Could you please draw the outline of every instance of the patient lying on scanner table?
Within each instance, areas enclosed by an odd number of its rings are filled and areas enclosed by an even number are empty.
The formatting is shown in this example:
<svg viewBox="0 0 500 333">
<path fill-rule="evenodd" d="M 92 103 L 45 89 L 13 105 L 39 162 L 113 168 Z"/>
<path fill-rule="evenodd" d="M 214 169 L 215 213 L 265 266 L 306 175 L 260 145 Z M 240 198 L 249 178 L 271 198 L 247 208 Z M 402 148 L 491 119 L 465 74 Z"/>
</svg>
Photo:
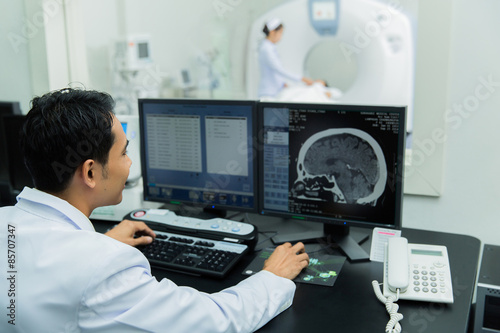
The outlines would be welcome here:
<svg viewBox="0 0 500 333">
<path fill-rule="evenodd" d="M 342 96 L 342 91 L 336 88 L 328 87 L 324 82 L 316 82 L 309 86 L 301 84 L 287 85 L 275 96 L 262 96 L 261 101 L 279 101 L 302 102 L 329 103 L 336 103 Z"/>
</svg>

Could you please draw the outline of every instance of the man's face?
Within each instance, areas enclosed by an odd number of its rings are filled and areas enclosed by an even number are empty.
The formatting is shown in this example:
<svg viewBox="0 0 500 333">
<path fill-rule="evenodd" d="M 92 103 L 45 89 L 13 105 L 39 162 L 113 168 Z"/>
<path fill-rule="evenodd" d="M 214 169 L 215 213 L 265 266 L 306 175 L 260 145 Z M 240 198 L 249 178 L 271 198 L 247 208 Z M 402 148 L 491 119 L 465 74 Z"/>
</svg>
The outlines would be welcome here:
<svg viewBox="0 0 500 333">
<path fill-rule="evenodd" d="M 96 172 L 96 176 L 98 179 L 99 195 L 102 202 L 102 206 L 112 205 L 120 203 L 122 199 L 122 193 L 129 174 L 130 167 L 132 162 L 126 153 L 128 142 L 121 124 L 117 118 L 113 115 L 113 121 L 112 132 L 114 135 L 114 142 L 110 150 L 107 164 L 104 167 L 101 173 Z"/>
</svg>

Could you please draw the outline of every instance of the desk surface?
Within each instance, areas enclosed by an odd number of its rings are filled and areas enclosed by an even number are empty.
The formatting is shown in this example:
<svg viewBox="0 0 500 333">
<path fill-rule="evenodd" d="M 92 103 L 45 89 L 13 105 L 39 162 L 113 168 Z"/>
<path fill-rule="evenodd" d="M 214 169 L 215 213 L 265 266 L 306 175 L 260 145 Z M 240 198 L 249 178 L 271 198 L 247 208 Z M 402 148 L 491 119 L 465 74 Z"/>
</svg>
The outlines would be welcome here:
<svg viewBox="0 0 500 333">
<path fill-rule="evenodd" d="M 262 328 L 259 332 L 307 332 L 326 329 L 336 332 L 383 332 L 389 318 L 384 306 L 376 299 L 371 284 L 372 280 L 382 281 L 383 264 L 371 262 L 353 263 L 346 261 L 333 287 L 329 287 L 298 283 L 293 305 Z M 434 244 L 447 246 L 450 263 L 454 294 L 454 304 L 444 304 L 399 300 L 400 312 L 405 316 L 401 323 L 404 333 L 419 332 L 467 332 L 469 316 L 474 289 L 480 249 L 480 240 L 470 236 L 403 228 L 402 235 L 412 243 Z M 246 278 L 241 273 L 256 255 L 252 254 L 244 258 L 225 279 L 221 280 L 192 276 L 153 268 L 152 273 L 158 279 L 167 278 L 179 285 L 191 286 L 201 291 L 212 293 L 233 285 Z M 259 230 L 277 230 L 281 227 L 280 223 L 264 224 L 260 218 L 253 217 L 252 222 L 258 226 Z M 257 250 L 271 245 L 270 241 L 262 241 L 257 246 Z M 363 243 L 362 247 L 369 253 L 370 240 Z M 96 221 L 96 228 L 99 232 L 104 230 Z M 306 250 L 315 246 L 306 244 Z M 265 239 L 264 234 L 258 236 Z"/>
</svg>

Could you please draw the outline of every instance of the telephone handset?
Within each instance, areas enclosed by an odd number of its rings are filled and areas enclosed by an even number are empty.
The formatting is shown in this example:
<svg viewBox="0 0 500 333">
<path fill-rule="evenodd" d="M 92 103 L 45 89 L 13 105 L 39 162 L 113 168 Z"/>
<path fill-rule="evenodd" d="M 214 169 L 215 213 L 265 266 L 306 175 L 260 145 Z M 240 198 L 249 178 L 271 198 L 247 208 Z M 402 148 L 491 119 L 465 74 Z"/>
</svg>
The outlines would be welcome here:
<svg viewBox="0 0 500 333">
<path fill-rule="evenodd" d="M 384 263 L 384 273 L 383 296 L 397 295 L 402 299 L 443 303 L 453 303 L 453 295 L 451 275 L 447 249 L 445 246 L 420 244 L 409 244 L 406 238 L 400 237 L 392 237 L 388 239 L 386 251 L 386 259 Z"/>
</svg>

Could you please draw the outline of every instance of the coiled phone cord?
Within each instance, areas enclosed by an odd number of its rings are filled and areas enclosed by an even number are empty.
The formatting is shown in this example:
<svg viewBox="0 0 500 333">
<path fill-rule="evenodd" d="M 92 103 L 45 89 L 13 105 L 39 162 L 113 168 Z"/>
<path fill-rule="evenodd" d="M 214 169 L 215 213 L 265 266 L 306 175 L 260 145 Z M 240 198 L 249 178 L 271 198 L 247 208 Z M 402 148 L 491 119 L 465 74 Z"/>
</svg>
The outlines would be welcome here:
<svg viewBox="0 0 500 333">
<path fill-rule="evenodd" d="M 399 333 L 403 330 L 399 322 L 399 321 L 403 319 L 403 315 L 397 312 L 399 308 L 399 306 L 393 302 L 396 302 L 399 298 L 399 289 L 397 289 L 397 294 L 396 298 L 392 296 L 385 297 L 381 291 L 380 287 L 380 283 L 375 280 L 371 282 L 376 296 L 385 306 L 390 318 L 386 326 L 385 333 Z"/>
</svg>

